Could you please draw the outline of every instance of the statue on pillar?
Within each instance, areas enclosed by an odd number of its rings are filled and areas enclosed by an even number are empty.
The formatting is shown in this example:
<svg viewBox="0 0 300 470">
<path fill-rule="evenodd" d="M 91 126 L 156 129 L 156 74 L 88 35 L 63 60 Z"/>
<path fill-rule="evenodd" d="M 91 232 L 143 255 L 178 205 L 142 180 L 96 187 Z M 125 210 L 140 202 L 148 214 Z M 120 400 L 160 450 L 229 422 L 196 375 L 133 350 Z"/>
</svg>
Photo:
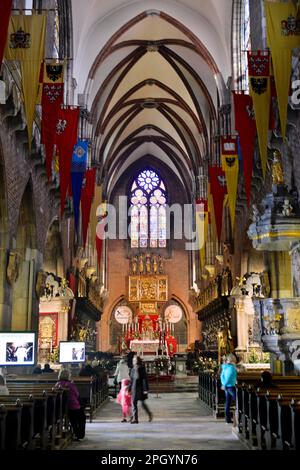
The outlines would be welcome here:
<svg viewBox="0 0 300 470">
<path fill-rule="evenodd" d="M 151 258 L 150 254 L 147 254 L 146 257 L 146 272 L 147 274 L 151 274 Z"/>
<path fill-rule="evenodd" d="M 157 274 L 158 268 L 158 264 L 157 255 L 154 255 L 153 258 L 153 273 L 156 274 Z"/>
<path fill-rule="evenodd" d="M 163 259 L 161 255 L 159 255 L 158 268 L 159 274 L 162 274 L 163 272 Z"/>
<path fill-rule="evenodd" d="M 283 185 L 284 183 L 284 174 L 283 170 L 282 159 L 280 151 L 276 149 L 273 153 L 272 174 L 272 179 L 273 185 Z"/>
<path fill-rule="evenodd" d="M 131 261 L 131 273 L 134 275 L 138 274 L 137 273 L 137 269 L 138 261 L 137 256 L 134 256 Z"/>
<path fill-rule="evenodd" d="M 144 273 L 144 256 L 141 254 L 139 257 L 139 273 L 142 274 Z"/>
</svg>

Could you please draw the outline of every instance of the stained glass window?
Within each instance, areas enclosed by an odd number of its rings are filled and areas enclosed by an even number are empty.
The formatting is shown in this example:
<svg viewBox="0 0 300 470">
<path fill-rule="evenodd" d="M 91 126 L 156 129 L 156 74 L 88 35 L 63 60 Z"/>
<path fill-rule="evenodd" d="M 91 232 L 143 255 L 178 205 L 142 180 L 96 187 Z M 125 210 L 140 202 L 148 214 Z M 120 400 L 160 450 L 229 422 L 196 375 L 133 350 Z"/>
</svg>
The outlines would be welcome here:
<svg viewBox="0 0 300 470">
<path fill-rule="evenodd" d="M 131 189 L 131 248 L 139 248 L 137 247 L 145 248 L 150 247 L 154 248 L 159 247 L 166 247 L 167 222 L 166 211 L 166 188 L 164 183 L 156 172 L 150 169 L 144 169 L 137 177 L 133 183 Z"/>
</svg>

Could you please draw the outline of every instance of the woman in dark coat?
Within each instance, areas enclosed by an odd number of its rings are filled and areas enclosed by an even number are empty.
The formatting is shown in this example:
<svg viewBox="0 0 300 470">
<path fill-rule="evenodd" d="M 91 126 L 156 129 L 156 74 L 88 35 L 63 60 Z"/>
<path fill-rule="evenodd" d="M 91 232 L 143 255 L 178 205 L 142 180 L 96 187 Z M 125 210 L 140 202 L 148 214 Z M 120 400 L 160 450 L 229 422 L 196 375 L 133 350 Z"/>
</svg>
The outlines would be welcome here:
<svg viewBox="0 0 300 470">
<path fill-rule="evenodd" d="M 131 385 L 129 389 L 132 395 L 132 405 L 133 415 L 131 423 L 134 424 L 138 423 L 138 401 L 141 401 L 142 408 L 145 410 L 149 417 L 149 421 L 152 421 L 153 416 L 147 405 L 145 401 L 148 397 L 148 382 L 146 370 L 141 358 L 137 356 L 134 356 L 133 361 L 133 367 L 130 374 L 131 381 Z"/>
</svg>

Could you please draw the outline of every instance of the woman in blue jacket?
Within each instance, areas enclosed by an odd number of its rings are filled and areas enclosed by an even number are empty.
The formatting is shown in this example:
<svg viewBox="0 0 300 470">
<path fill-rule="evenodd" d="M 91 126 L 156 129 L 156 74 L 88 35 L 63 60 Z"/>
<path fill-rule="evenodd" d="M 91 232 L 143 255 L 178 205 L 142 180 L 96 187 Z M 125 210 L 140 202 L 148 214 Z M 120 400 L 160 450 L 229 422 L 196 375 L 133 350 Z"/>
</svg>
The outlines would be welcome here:
<svg viewBox="0 0 300 470">
<path fill-rule="evenodd" d="M 237 381 L 236 358 L 233 354 L 228 354 L 226 363 L 222 365 L 221 380 L 223 390 L 224 388 L 226 401 L 225 406 L 225 411 L 226 423 L 232 423 L 231 415 L 230 410 L 231 402 L 236 400 L 236 390 L 235 386 Z"/>
</svg>

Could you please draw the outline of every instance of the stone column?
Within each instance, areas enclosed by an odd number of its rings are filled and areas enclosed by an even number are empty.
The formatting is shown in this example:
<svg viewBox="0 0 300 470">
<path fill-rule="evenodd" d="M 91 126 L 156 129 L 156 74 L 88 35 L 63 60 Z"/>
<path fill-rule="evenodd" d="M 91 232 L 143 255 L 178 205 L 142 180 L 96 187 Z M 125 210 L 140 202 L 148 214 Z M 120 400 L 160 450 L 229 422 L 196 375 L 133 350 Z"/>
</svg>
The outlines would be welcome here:
<svg viewBox="0 0 300 470">
<path fill-rule="evenodd" d="M 0 249 L 0 330 L 6 330 L 10 328 L 11 311 L 10 294 L 10 288 L 7 281 L 6 271 L 7 263 L 7 256 L 8 250 L 2 246 Z"/>
<path fill-rule="evenodd" d="M 27 248 L 23 261 L 20 266 L 20 273 L 13 287 L 13 292 L 11 330 L 33 330 L 37 331 L 38 327 L 38 301 L 35 290 L 35 283 L 36 275 L 41 265 L 42 256 L 38 250 Z"/>
<path fill-rule="evenodd" d="M 241 296 L 235 298 L 235 306 L 237 314 L 237 340 L 238 342 L 236 350 L 238 352 L 246 352 L 248 343 L 248 319 L 247 314 L 245 311 L 244 298 Z"/>
<path fill-rule="evenodd" d="M 270 271 L 271 293 L 271 297 L 275 299 L 286 298 L 293 298 L 292 272 L 292 268 L 291 257 L 288 251 L 275 251 L 273 252 L 269 252 L 268 255 Z"/>
</svg>

